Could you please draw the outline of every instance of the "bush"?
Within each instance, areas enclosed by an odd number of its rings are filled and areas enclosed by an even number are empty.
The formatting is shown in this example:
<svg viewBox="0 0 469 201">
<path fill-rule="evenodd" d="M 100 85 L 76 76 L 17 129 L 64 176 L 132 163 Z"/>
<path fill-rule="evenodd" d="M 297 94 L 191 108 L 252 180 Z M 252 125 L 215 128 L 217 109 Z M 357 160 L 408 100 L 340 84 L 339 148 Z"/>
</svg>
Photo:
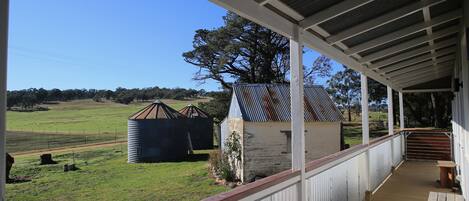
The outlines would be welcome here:
<svg viewBox="0 0 469 201">
<path fill-rule="evenodd" d="M 222 154 L 220 150 L 216 150 L 209 153 L 209 166 L 210 170 L 214 176 L 218 178 L 223 179 L 229 182 L 232 182 L 236 180 L 236 176 L 233 169 L 230 164 L 227 156 L 223 154 Z"/>
<path fill-rule="evenodd" d="M 229 137 L 225 143 L 225 149 L 223 153 L 219 150 L 210 152 L 209 156 L 209 162 L 210 170 L 214 176 L 227 181 L 232 182 L 237 180 L 236 171 L 236 163 L 241 160 L 241 148 L 239 136 L 234 131 Z"/>
</svg>

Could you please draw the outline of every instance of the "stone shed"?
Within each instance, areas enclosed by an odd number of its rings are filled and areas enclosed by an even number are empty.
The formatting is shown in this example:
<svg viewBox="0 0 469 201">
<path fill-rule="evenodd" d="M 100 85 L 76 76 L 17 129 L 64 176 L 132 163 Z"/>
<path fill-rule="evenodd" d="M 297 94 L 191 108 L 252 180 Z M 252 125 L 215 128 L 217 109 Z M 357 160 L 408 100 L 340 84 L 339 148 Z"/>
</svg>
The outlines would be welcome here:
<svg viewBox="0 0 469 201">
<path fill-rule="evenodd" d="M 242 155 L 236 169 L 238 177 L 244 182 L 249 182 L 258 177 L 264 177 L 291 168 L 290 92 L 288 84 L 234 84 L 229 113 L 221 125 L 222 150 L 224 150 L 227 139 L 231 134 L 239 135 Z M 341 123 L 344 118 L 323 87 L 319 86 L 305 86 L 304 90 L 305 122 L 305 156 L 307 162 L 337 152 L 341 150 L 342 140 Z"/>
</svg>

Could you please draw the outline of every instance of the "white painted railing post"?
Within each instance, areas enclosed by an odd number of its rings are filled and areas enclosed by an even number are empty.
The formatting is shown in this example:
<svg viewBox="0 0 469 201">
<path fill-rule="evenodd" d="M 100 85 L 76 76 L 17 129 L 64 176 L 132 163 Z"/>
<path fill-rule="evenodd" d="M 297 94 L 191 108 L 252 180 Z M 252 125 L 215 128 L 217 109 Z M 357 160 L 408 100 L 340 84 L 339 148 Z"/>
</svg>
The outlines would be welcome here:
<svg viewBox="0 0 469 201">
<path fill-rule="evenodd" d="M 399 92 L 399 111 L 400 125 L 400 129 L 404 129 L 405 128 L 404 119 L 404 108 L 403 97 L 403 93 L 401 92 Z"/>
<path fill-rule="evenodd" d="M 368 91 L 367 76 L 362 73 L 361 74 L 361 99 L 362 121 L 362 144 L 369 144 L 369 129 L 368 98 Z M 370 152 L 369 148 L 366 152 L 366 179 L 367 183 L 366 188 L 365 200 L 370 200 L 371 198 L 371 193 L 372 191 L 371 186 L 370 169 L 371 171 L 370 164 Z"/>
<path fill-rule="evenodd" d="M 6 123 L 6 108 L 7 72 L 7 66 L 8 32 L 9 0 L 2 0 L 0 3 L 0 200 L 5 200 L 5 188 L 6 176 L 5 153 L 5 145 Z"/>
<path fill-rule="evenodd" d="M 301 170 L 301 179 L 298 194 L 299 200 L 306 201 L 306 192 L 305 169 L 305 156 L 304 123 L 304 100 L 303 63 L 302 58 L 303 50 L 303 46 L 300 40 L 300 31 L 299 27 L 295 27 L 294 33 L 294 37 L 290 39 L 290 65 L 291 73 L 290 84 L 291 106 L 291 111 L 292 151 L 292 170 Z"/>
</svg>

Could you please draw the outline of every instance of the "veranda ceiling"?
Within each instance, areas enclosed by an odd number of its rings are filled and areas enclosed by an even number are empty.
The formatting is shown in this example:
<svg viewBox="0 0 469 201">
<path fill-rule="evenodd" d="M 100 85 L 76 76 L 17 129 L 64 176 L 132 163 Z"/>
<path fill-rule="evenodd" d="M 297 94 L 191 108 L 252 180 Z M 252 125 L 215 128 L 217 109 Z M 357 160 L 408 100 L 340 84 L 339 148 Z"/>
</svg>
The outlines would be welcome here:
<svg viewBox="0 0 469 201">
<path fill-rule="evenodd" d="M 302 30 L 301 38 L 305 45 L 337 61 L 397 90 L 410 89 L 447 88 L 451 86 L 451 77 L 457 57 L 458 34 L 460 30 L 460 20 L 462 13 L 460 0 L 348 0 L 344 1 L 336 0 L 211 0 L 227 9 L 273 30 L 287 37 L 291 37 L 298 26 Z M 433 84 L 433 80 L 438 80 L 438 85 Z"/>
</svg>

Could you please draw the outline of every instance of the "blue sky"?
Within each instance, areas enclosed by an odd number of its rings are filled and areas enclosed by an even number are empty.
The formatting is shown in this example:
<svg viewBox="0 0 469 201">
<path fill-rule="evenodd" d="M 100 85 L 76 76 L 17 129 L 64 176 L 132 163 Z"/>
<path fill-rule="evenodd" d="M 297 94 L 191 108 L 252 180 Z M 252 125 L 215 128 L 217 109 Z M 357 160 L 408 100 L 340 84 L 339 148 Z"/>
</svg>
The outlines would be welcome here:
<svg viewBox="0 0 469 201">
<path fill-rule="evenodd" d="M 212 90 L 219 90 L 219 85 L 212 81 L 200 85 L 191 79 L 197 68 L 185 62 L 181 55 L 192 48 L 192 41 L 195 30 L 202 28 L 212 29 L 223 25 L 222 17 L 227 11 L 205 0 L 173 0 L 169 1 L 155 0 L 79 0 L 15 0 L 10 3 L 9 59 L 8 90 L 31 88 L 58 88 L 62 89 L 77 88 L 114 89 L 119 86 L 128 88 L 157 86 L 164 87 L 179 87 Z M 305 54 L 304 63 L 309 66 L 318 54 L 309 49 Z M 325 83 L 324 78 L 317 83 Z"/>
</svg>

